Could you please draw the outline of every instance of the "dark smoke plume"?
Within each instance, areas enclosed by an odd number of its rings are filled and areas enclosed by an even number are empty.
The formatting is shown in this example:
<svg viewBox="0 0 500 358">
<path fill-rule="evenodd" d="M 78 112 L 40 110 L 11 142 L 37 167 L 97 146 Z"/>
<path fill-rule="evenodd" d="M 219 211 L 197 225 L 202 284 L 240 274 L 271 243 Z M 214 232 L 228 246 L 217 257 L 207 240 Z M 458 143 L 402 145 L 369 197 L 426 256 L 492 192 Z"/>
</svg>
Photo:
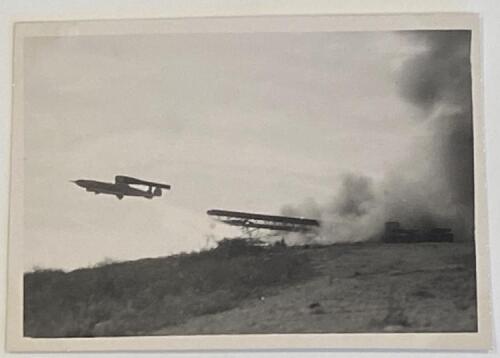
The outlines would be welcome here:
<svg viewBox="0 0 500 358">
<path fill-rule="evenodd" d="M 407 35 L 415 41 L 421 42 L 427 50 L 407 62 L 403 69 L 400 85 L 402 96 L 424 112 L 431 128 L 434 133 L 433 140 L 433 152 L 436 156 L 434 168 L 441 175 L 446 177 L 454 201 L 460 205 L 472 207 L 474 198 L 473 187 L 473 142 L 472 119 L 471 69 L 470 60 L 470 31 L 435 31 L 419 32 Z"/>
<path fill-rule="evenodd" d="M 462 239 L 473 238 L 474 202 L 472 92 L 470 53 L 471 37 L 470 31 L 426 31 L 406 34 L 410 39 L 424 45 L 426 50 L 407 62 L 403 69 L 400 86 L 402 96 L 423 112 L 426 124 L 432 133 L 431 143 L 425 143 L 427 149 L 422 151 L 430 161 L 430 173 L 422 178 L 435 184 L 434 192 L 438 198 L 429 202 L 441 201 L 447 203 L 447 212 L 441 212 L 439 219 L 454 227 L 457 236 Z M 430 210 L 428 214 L 434 214 Z"/>
<path fill-rule="evenodd" d="M 421 123 L 430 133 L 428 139 L 415 148 L 410 160 L 403 163 L 396 163 L 385 175 L 385 179 L 380 183 L 375 183 L 369 178 L 362 175 L 345 175 L 338 192 L 329 203 L 321 204 L 309 200 L 297 206 L 283 208 L 283 214 L 305 216 L 321 220 L 322 226 L 315 241 L 326 242 L 359 241 L 380 237 L 385 220 L 399 220 L 404 226 L 425 229 L 436 227 L 451 227 L 459 240 L 473 239 L 474 199 L 472 106 L 470 53 L 470 31 L 453 30 L 449 31 L 422 31 L 402 32 L 401 35 L 422 49 L 405 62 L 400 70 L 398 85 L 401 97 L 412 105 L 420 112 Z"/>
</svg>

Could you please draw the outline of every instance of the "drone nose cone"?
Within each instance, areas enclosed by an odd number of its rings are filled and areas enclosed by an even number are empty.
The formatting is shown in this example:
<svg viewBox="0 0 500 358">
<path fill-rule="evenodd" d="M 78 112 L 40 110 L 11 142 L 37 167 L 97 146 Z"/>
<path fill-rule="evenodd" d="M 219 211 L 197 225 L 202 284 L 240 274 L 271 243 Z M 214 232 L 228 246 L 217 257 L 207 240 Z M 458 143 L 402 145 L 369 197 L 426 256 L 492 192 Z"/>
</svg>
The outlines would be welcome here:
<svg viewBox="0 0 500 358">
<path fill-rule="evenodd" d="M 82 186 L 82 184 L 81 180 L 70 180 L 70 182 L 75 184 L 79 186 Z"/>
</svg>

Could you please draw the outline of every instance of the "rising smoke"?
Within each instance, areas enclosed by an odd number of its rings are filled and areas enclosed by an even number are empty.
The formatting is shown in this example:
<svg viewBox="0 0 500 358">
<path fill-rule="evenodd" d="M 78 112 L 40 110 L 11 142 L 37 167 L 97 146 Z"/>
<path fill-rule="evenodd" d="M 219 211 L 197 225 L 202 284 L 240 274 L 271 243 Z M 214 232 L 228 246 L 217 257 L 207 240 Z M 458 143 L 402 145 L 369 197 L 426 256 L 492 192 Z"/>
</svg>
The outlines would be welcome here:
<svg viewBox="0 0 500 358">
<path fill-rule="evenodd" d="M 413 150 L 411 162 L 397 163 L 386 173 L 383 181 L 376 183 L 370 178 L 359 174 L 346 174 L 337 193 L 330 202 L 319 204 L 310 198 L 300 205 L 284 207 L 281 212 L 285 215 L 312 217 L 321 221 L 321 228 L 315 240 L 323 243 L 363 241 L 380 237 L 385 221 L 394 220 L 400 221 L 404 226 L 425 229 L 433 227 L 451 227 L 458 240 L 473 240 L 474 205 L 472 105 L 470 51 L 470 31 L 423 31 L 401 32 L 402 36 L 422 50 L 406 61 L 400 69 L 398 85 L 401 98 L 410 103 L 421 113 L 422 123 L 431 134 Z M 290 240 L 297 241 L 296 236 Z"/>
</svg>

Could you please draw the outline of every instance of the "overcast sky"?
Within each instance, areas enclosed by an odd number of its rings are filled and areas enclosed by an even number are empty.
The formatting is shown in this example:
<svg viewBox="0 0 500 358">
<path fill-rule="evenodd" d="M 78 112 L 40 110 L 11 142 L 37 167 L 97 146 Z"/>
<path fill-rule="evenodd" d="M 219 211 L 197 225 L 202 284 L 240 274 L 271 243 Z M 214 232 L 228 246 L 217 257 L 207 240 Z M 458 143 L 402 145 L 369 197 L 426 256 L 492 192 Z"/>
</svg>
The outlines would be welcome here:
<svg viewBox="0 0 500 358">
<path fill-rule="evenodd" d="M 283 205 L 300 202 L 309 197 L 321 202 L 334 195 L 341 175 L 347 172 L 367 174 L 375 178 L 382 176 L 390 165 L 401 160 L 424 132 L 416 118 L 420 114 L 399 95 L 397 83 L 403 62 L 420 51 L 417 44 L 394 32 L 351 33 L 170 34 L 152 35 L 53 37 L 27 38 L 25 45 L 25 270 L 37 266 L 69 269 L 90 265 L 108 257 L 120 260 L 159 256 L 203 248 L 208 234 L 229 235 L 221 225 L 213 226 L 205 213 L 207 209 L 216 208 L 278 214 Z M 126 197 L 121 201 L 112 196 L 90 194 L 68 181 L 78 179 L 112 181 L 118 173 L 172 184 L 172 190 L 164 197 L 151 200 Z"/>
</svg>

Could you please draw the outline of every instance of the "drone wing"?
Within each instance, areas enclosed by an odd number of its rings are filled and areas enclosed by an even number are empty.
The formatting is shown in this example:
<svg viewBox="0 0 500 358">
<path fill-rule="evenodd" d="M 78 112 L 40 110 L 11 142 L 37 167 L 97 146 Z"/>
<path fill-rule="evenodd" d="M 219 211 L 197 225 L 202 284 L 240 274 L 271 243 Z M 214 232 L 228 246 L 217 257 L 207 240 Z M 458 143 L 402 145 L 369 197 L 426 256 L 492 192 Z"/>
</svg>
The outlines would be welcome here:
<svg viewBox="0 0 500 358">
<path fill-rule="evenodd" d="M 144 185 L 152 187 L 160 188 L 170 190 L 171 186 L 167 184 L 164 184 L 155 182 L 147 181 L 127 176 L 117 175 L 119 176 L 115 176 L 115 183 L 133 184 L 140 185 Z"/>
</svg>

